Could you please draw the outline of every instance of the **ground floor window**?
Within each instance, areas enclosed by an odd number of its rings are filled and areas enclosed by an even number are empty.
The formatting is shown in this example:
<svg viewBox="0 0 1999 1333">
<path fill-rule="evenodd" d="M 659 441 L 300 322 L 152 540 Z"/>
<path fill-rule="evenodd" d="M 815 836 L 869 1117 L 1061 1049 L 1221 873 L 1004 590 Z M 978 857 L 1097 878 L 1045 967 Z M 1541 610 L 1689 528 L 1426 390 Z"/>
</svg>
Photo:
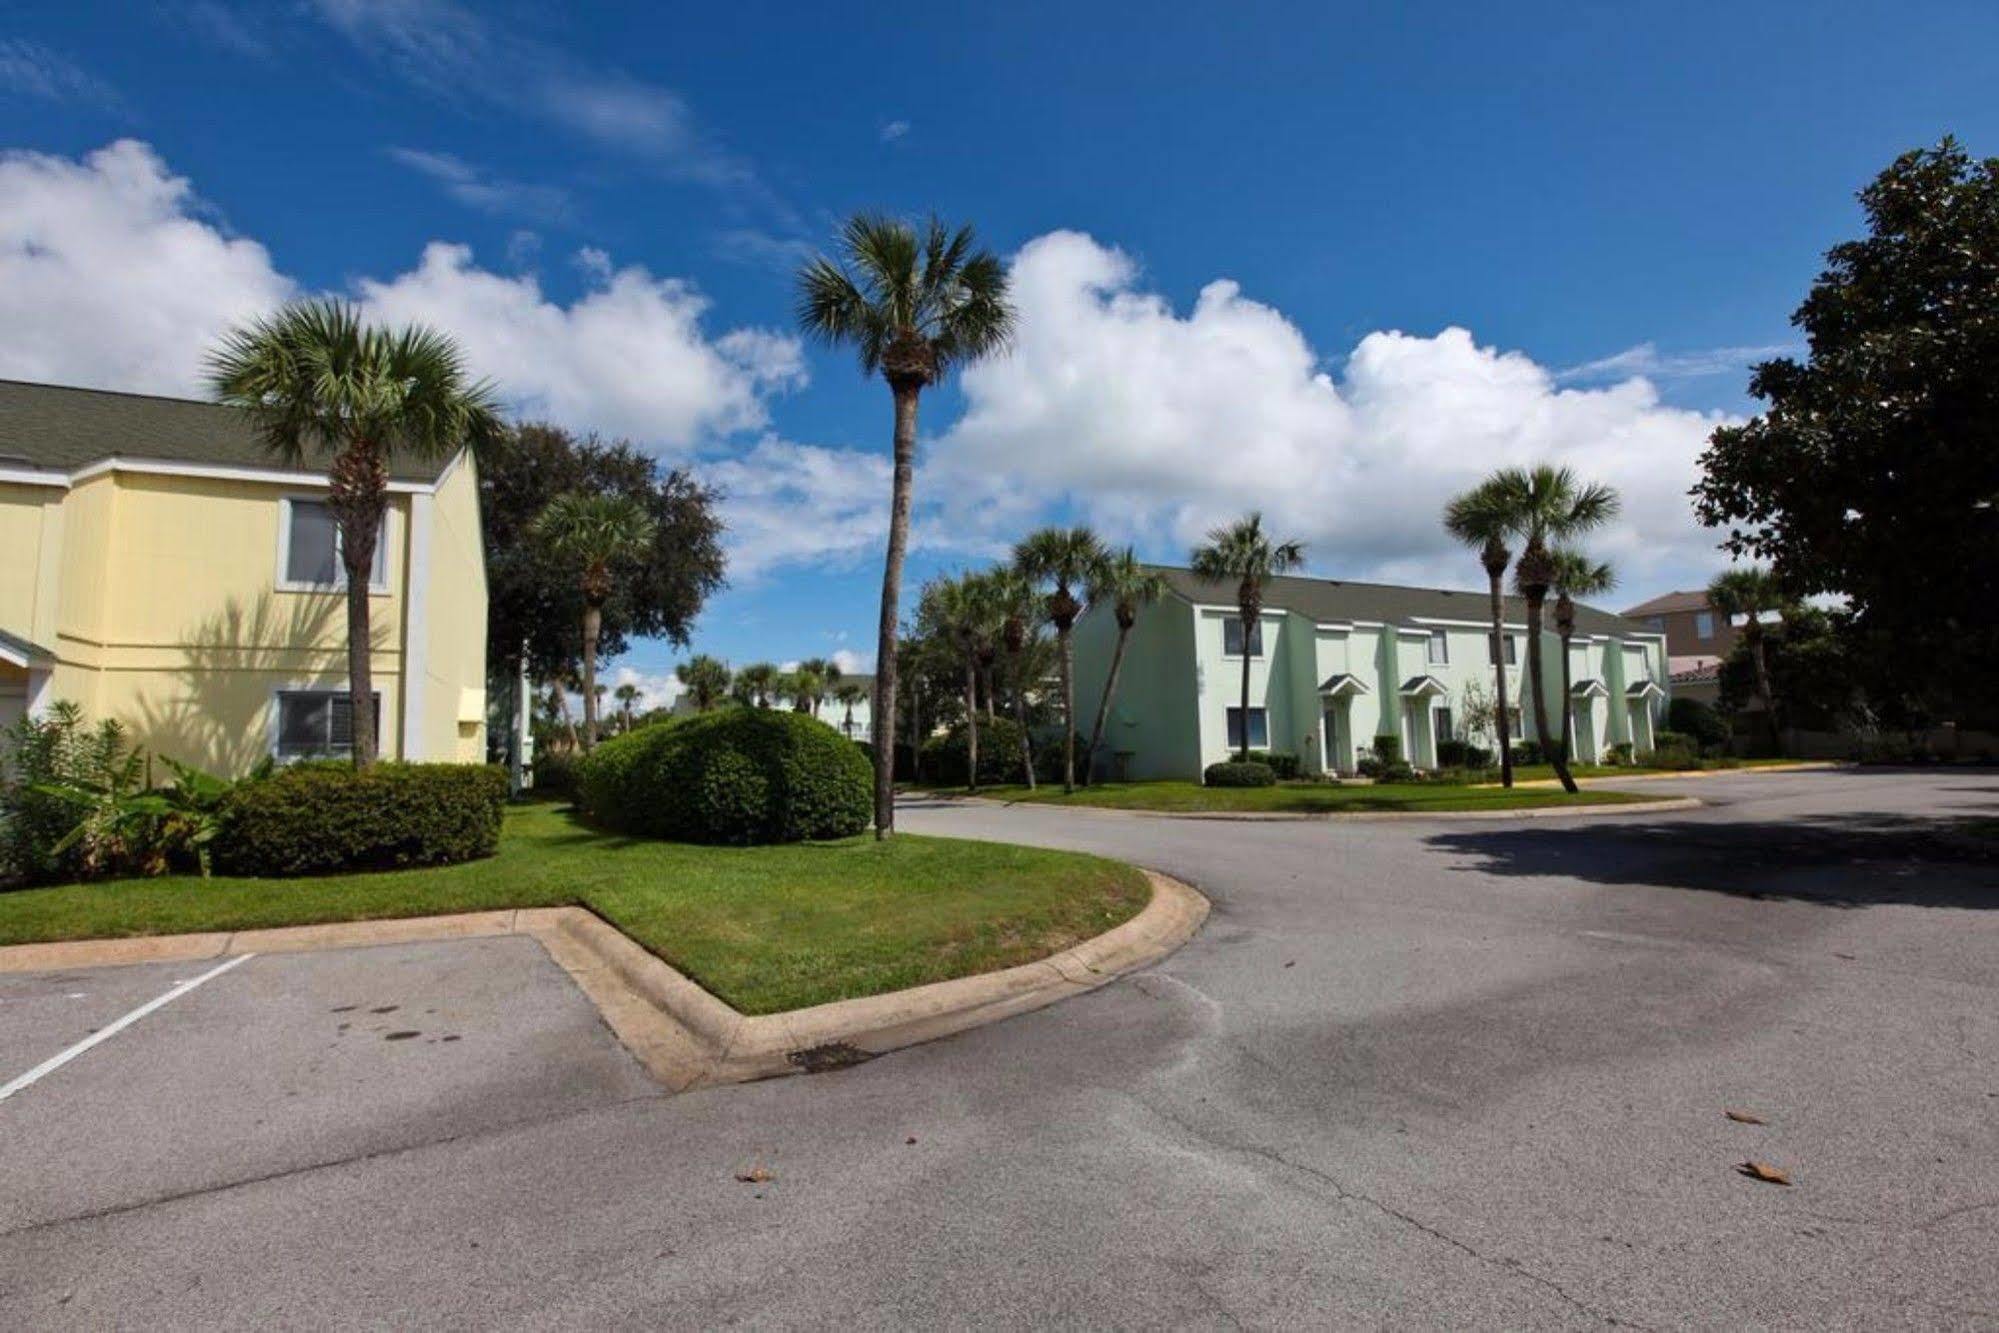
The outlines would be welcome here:
<svg viewBox="0 0 1999 1333">
<path fill-rule="evenodd" d="M 1435 732 L 1435 739 L 1439 744 L 1452 740 L 1454 735 L 1452 710 L 1448 707 L 1441 707 L 1434 710 L 1433 717 Z"/>
<path fill-rule="evenodd" d="M 1269 744 L 1266 709 L 1259 707 L 1249 709 L 1249 747 L 1253 749 L 1267 749 Z M 1243 746 L 1242 709 L 1230 706 L 1227 710 L 1227 742 L 1230 748 L 1240 750 Z"/>
<path fill-rule="evenodd" d="M 278 696 L 278 732 L 276 754 L 281 759 L 344 757 L 351 755 L 353 740 L 353 720 L 350 694 L 346 691 L 281 691 Z M 371 695 L 378 740 L 380 736 L 380 695 Z"/>
</svg>

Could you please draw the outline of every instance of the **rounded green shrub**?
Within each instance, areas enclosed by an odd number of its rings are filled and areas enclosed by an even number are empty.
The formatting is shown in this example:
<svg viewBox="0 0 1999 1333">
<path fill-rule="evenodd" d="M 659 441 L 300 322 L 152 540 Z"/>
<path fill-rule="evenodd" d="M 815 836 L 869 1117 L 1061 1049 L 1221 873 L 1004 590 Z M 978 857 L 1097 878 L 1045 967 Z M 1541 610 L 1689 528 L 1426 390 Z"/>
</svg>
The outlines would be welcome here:
<svg viewBox="0 0 1999 1333">
<path fill-rule="evenodd" d="M 978 723 L 979 755 L 978 775 L 981 786 L 1023 782 L 1019 729 L 1011 718 L 980 716 Z M 944 734 L 927 739 L 922 748 L 923 780 L 946 786 L 967 786 L 969 774 L 969 733 L 962 719 Z M 1036 748 L 1036 773 L 1046 780 L 1048 762 L 1040 752 L 1043 748 L 1053 754 L 1056 780 L 1060 778 L 1060 743 Z"/>
<path fill-rule="evenodd" d="M 759 844 L 846 837 L 863 831 L 872 819 L 872 766 L 865 752 L 829 725 L 804 714 L 774 709 L 731 708 L 647 727 L 599 744 L 577 767 L 577 801 L 587 817 L 603 827 L 628 834 L 702 843 Z"/>
<path fill-rule="evenodd" d="M 1706 701 L 1680 695 L 1669 702 L 1666 721 L 1671 731 L 1690 736 L 1703 754 L 1718 754 L 1726 749 L 1732 737 L 1732 727 L 1728 719 Z"/>
<path fill-rule="evenodd" d="M 213 848 L 216 867 L 224 873 L 255 876 L 300 876 L 447 864 L 490 856 L 497 847 L 507 791 L 506 770 L 491 765 L 379 763 L 361 771 L 341 761 L 293 765 L 264 780 L 238 783 L 223 801 Z"/>
<path fill-rule="evenodd" d="M 1274 786 L 1277 780 L 1275 772 L 1269 764 L 1252 761 L 1226 761 L 1209 765 L 1204 771 L 1203 780 L 1205 786 L 1221 788 L 1225 787 L 1242 788 Z"/>
</svg>

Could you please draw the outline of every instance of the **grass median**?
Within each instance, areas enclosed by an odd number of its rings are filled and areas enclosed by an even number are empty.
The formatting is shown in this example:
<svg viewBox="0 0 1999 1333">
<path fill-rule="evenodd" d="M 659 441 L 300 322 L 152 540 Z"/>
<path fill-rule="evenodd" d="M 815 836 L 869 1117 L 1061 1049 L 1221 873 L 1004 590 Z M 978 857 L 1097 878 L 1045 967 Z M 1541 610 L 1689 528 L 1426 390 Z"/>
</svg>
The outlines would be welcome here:
<svg viewBox="0 0 1999 1333">
<path fill-rule="evenodd" d="M 486 860 L 451 867 L 295 880 L 177 877 L 71 885 L 0 893 L 0 944 L 230 930 L 574 904 L 589 908 L 744 1014 L 765 1014 L 1001 969 L 1045 957 L 1135 916 L 1149 900 L 1150 888 L 1140 871 L 1099 857 L 998 844 L 902 835 L 882 844 L 867 836 L 837 842 L 750 848 L 711 847 L 616 837 L 592 830 L 555 805 L 531 805 L 509 810 L 498 854 Z"/>
<path fill-rule="evenodd" d="M 1316 782 L 1288 782 L 1262 788 L 1212 788 L 1184 780 L 1100 784 L 1065 795 L 1059 785 L 1042 785 L 1031 791 L 1022 785 L 984 786 L 975 794 L 986 799 L 1051 805 L 1184 813 L 1241 812 L 1319 814 L 1385 812 L 1451 812 L 1619 804 L 1659 799 L 1654 796 L 1590 789 L 1571 796 L 1556 788 L 1513 789 L 1431 783 L 1334 785 Z M 935 789 L 939 795 L 971 795 L 961 789 Z"/>
</svg>

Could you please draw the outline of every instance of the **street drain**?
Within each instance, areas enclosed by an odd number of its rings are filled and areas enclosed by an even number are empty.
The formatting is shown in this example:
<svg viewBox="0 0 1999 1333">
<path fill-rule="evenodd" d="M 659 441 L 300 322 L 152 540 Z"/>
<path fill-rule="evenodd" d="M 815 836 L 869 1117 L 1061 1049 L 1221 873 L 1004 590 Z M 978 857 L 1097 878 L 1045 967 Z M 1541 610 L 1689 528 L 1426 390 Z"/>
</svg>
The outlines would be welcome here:
<svg viewBox="0 0 1999 1333">
<path fill-rule="evenodd" d="M 804 1050 L 791 1052 L 787 1057 L 788 1061 L 810 1075 L 854 1066 L 874 1058 L 870 1053 L 844 1042 L 835 1042 Z"/>
</svg>

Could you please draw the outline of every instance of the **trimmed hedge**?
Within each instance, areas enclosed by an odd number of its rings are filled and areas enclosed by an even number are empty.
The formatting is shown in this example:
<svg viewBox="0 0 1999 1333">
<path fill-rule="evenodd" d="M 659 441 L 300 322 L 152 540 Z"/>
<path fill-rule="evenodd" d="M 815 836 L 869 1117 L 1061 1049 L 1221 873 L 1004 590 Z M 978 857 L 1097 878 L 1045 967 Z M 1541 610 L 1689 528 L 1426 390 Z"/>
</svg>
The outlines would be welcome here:
<svg viewBox="0 0 1999 1333">
<path fill-rule="evenodd" d="M 361 771 L 341 761 L 302 763 L 275 773 L 268 780 L 238 784 L 223 801 L 214 855 L 218 870 L 237 875 L 287 877 L 456 863 L 491 855 L 497 847 L 508 788 L 506 770 L 493 765 L 380 763 Z"/>
<path fill-rule="evenodd" d="M 1301 763 L 1297 754 L 1251 750 L 1248 761 L 1265 764 L 1270 767 L 1278 780 L 1292 780 L 1301 777 Z"/>
<path fill-rule="evenodd" d="M 1206 786 L 1220 788 L 1245 788 L 1274 786 L 1277 780 L 1276 775 L 1269 764 L 1258 762 L 1226 761 L 1210 765 L 1204 770 L 1203 781 Z"/>
<path fill-rule="evenodd" d="M 1013 784 L 1023 782 L 1019 726 L 1009 717 L 979 718 L 979 785 Z M 922 751 L 922 775 L 925 782 L 948 786 L 968 786 L 968 762 L 969 742 L 966 724 L 962 720 L 942 735 L 925 740 Z M 1061 781 L 1061 745 L 1059 739 L 1032 747 L 1037 781 Z M 1081 751 L 1084 741 L 1078 740 L 1078 778 L 1082 778 Z"/>
<path fill-rule="evenodd" d="M 872 766 L 865 752 L 827 723 L 786 709 L 732 708 L 650 726 L 599 744 L 578 766 L 576 801 L 591 821 L 617 832 L 688 842 L 758 844 L 847 837 L 865 830 L 872 818 Z"/>
</svg>

